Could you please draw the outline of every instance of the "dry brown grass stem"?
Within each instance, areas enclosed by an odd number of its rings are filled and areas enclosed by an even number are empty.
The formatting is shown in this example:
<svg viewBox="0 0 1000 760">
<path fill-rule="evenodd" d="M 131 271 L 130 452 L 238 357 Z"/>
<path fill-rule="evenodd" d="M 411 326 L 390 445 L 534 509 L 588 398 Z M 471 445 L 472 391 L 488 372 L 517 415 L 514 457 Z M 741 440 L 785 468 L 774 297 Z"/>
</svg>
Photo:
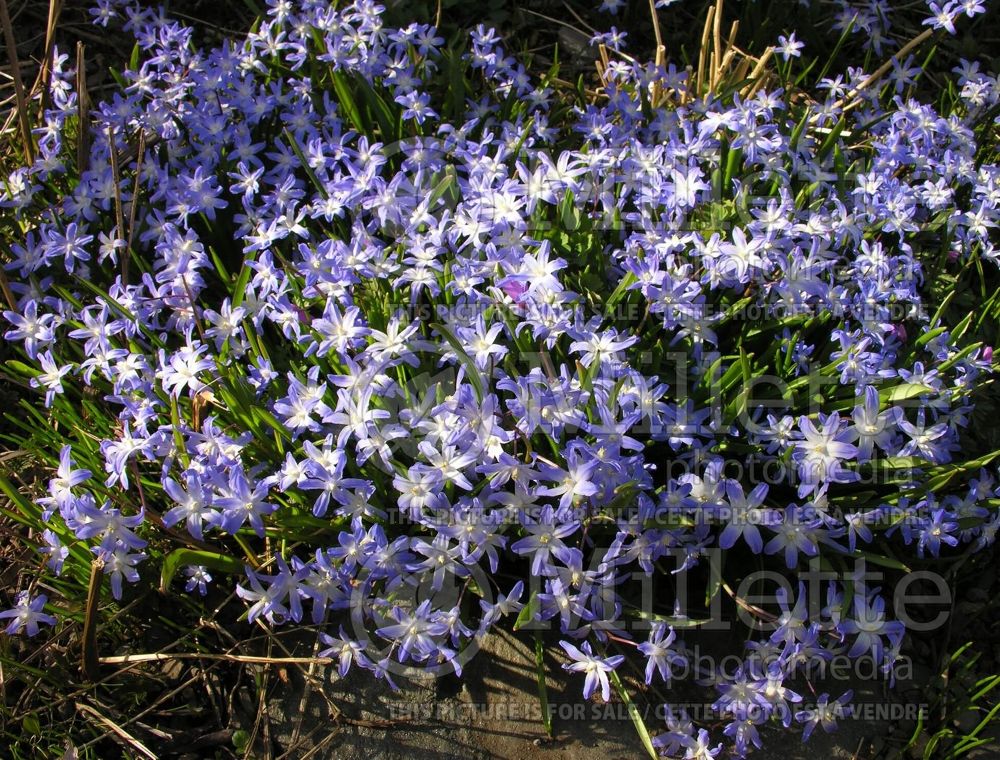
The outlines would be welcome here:
<svg viewBox="0 0 1000 760">
<path fill-rule="evenodd" d="M 8 54 L 15 91 L 16 110 L 20 128 L 26 163 L 30 165 L 34 160 L 34 148 L 27 102 L 21 77 L 20 68 L 13 31 L 6 0 L 0 0 L 0 24 L 3 28 L 4 39 Z"/>
</svg>

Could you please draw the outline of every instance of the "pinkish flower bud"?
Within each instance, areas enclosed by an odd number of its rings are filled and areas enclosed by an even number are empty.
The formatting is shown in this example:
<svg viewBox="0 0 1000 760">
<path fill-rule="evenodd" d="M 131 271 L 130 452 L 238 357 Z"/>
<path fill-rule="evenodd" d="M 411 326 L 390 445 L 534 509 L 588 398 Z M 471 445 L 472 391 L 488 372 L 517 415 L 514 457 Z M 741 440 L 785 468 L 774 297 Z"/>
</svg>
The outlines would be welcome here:
<svg viewBox="0 0 1000 760">
<path fill-rule="evenodd" d="M 509 297 L 515 301 L 520 301 L 524 294 L 528 288 L 527 284 L 518 280 L 507 280 L 501 284 L 501 288 Z"/>
<path fill-rule="evenodd" d="M 296 304 L 292 304 L 292 307 L 299 319 L 300 323 L 307 325 L 310 325 L 312 320 L 310 315 L 306 311 Z"/>
</svg>

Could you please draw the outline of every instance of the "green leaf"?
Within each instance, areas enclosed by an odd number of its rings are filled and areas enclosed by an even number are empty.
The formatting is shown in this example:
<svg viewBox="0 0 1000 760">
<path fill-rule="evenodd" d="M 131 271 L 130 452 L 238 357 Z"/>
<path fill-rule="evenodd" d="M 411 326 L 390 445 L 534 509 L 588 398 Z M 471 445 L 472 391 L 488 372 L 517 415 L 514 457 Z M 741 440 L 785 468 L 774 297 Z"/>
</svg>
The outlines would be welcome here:
<svg viewBox="0 0 1000 760">
<path fill-rule="evenodd" d="M 645 725 L 639 710 L 615 670 L 611 670 L 608 674 L 612 685 L 626 706 L 630 717 L 642 742 L 644 747 L 652 760 L 657 760 L 658 756 L 650 735 Z"/>
<path fill-rule="evenodd" d="M 345 114 L 347 121 L 363 134 L 367 134 L 371 131 L 363 119 L 357 103 L 354 98 L 351 88 L 346 81 L 346 77 L 343 72 L 333 71 L 331 77 L 337 96 L 338 104 Z"/>
<path fill-rule="evenodd" d="M 316 174 L 303 152 L 301 147 L 290 130 L 284 129 L 283 135 L 288 142 L 300 164 L 310 181 L 322 198 L 327 199 L 329 195 L 325 187 Z"/>
<path fill-rule="evenodd" d="M 214 552 L 184 548 L 180 548 L 171 552 L 164 557 L 162 566 L 160 592 L 167 593 L 173 578 L 181 566 L 200 565 L 222 572 L 241 576 L 244 572 L 244 562 L 229 555 Z"/>
<path fill-rule="evenodd" d="M 724 393 L 730 389 L 734 385 L 735 385 L 741 376 L 742 370 L 740 362 L 734 361 L 728 367 L 718 382 L 718 388 L 720 393 Z M 717 362 L 721 368 L 722 358 L 736 358 L 734 357 L 720 357 Z M 713 371 L 717 367 L 713 365 Z"/>
<path fill-rule="evenodd" d="M 815 80 L 817 82 L 825 78 L 832 64 L 838 59 L 837 57 L 841 49 L 854 30 L 857 19 L 857 14 L 850 21 L 841 33 L 838 40 Z"/>
<path fill-rule="evenodd" d="M 460 121 L 466 107 L 466 87 L 464 75 L 464 62 L 460 51 L 454 48 L 447 51 L 444 55 L 448 72 L 449 86 L 447 97 L 450 107 L 450 111 L 453 121 Z"/>
<path fill-rule="evenodd" d="M 377 122 L 384 142 L 394 142 L 401 137 L 396 128 L 397 118 L 388 104 L 371 86 L 366 79 L 360 76 L 353 76 L 355 89 L 361 93 L 363 99 Z"/>
<path fill-rule="evenodd" d="M 249 254 L 244 258 L 244 262 L 231 292 L 232 304 L 233 308 L 240 306 L 244 301 L 246 294 L 246 287 L 254 270 L 248 265 L 253 262 L 255 257 L 255 252 Z"/>
<path fill-rule="evenodd" d="M 138 71 L 141 51 L 139 44 L 137 42 L 132 49 L 129 61 L 129 71 Z"/>
<path fill-rule="evenodd" d="M 530 134 L 531 128 L 533 127 L 535 120 L 533 115 L 521 129 L 521 135 L 512 152 L 510 155 L 515 158 L 519 155 L 523 146 Z"/>
<path fill-rule="evenodd" d="M 19 656 L 17 660 L 4 656 L 0 651 L 0 665 L 5 665 L 10 667 L 12 671 L 17 670 L 28 673 L 38 678 L 43 679 L 50 675 L 51 671 L 44 670 L 39 668 L 32 667 L 23 661 L 24 658 Z"/>
<path fill-rule="evenodd" d="M 726 167 L 723 182 L 724 187 L 729 187 L 739 165 L 742 159 L 743 153 L 741 149 L 737 148 L 730 148 L 727 152 L 727 156 Z"/>
<path fill-rule="evenodd" d="M 605 302 L 605 316 L 607 317 L 617 304 L 625 295 L 631 285 L 639 280 L 632 272 L 627 272 L 621 280 L 616 288 Z"/>
<path fill-rule="evenodd" d="M 846 126 L 846 121 L 842 116 L 832 129 L 830 129 L 823 142 L 820 146 L 817 152 L 817 156 L 821 158 L 825 157 L 830 151 L 836 143 Z"/>
<path fill-rule="evenodd" d="M 232 737 L 232 742 L 234 747 L 239 754 L 245 754 L 249 747 L 250 743 L 250 735 L 246 730 L 241 729 L 234 731 Z"/>
<path fill-rule="evenodd" d="M 906 383 L 880 390 L 879 394 L 881 404 L 894 403 L 929 394 L 935 393 L 935 389 L 929 386 L 919 383 Z"/>
<path fill-rule="evenodd" d="M 532 593 L 527 604 L 522 608 L 513 626 L 513 630 L 517 631 L 534 621 L 535 617 L 539 610 L 539 602 L 537 598 L 537 593 Z"/>
<path fill-rule="evenodd" d="M 956 364 L 978 349 L 983 345 L 980 341 L 967 346 L 953 356 L 947 359 L 936 368 L 939 373 L 943 373 L 948 371 Z"/>
<path fill-rule="evenodd" d="M 863 559 L 874 564 L 906 572 L 911 572 L 910 567 L 896 559 L 887 556 L 865 551 L 858 551 L 853 556 Z"/>
<path fill-rule="evenodd" d="M 453 186 L 457 185 L 457 176 L 454 167 L 450 166 L 445 168 L 444 176 L 432 191 L 429 198 L 428 207 L 433 209 L 438 200 L 444 196 Z"/>
<path fill-rule="evenodd" d="M 794 149 L 797 145 L 811 114 L 810 110 L 808 108 L 803 109 L 803 113 L 799 121 L 794 128 L 790 137 L 790 147 Z M 775 187 L 773 192 L 776 192 L 777 188 Z"/>
<path fill-rule="evenodd" d="M 933 471 L 933 475 L 924 486 L 924 490 L 931 492 L 939 491 L 949 484 L 953 478 L 961 474 L 980 469 L 989 464 L 1000 456 L 1000 450 L 996 450 L 976 459 L 960 463 L 944 465 Z"/>
<path fill-rule="evenodd" d="M 34 713 L 29 713 L 22 721 L 22 730 L 28 735 L 33 736 L 37 736 L 41 734 L 41 725 L 38 716 Z"/>
<path fill-rule="evenodd" d="M 189 457 L 185 446 L 180 419 L 180 415 L 177 396 L 171 394 L 170 399 L 170 406 L 171 424 L 175 447 L 181 459 L 182 463 L 186 467 L 189 462 Z"/>
<path fill-rule="evenodd" d="M 882 468 L 889 469 L 910 469 L 928 466 L 928 461 L 922 457 L 916 456 L 894 456 L 877 461 Z"/>
<path fill-rule="evenodd" d="M 747 354 L 742 346 L 739 346 L 739 361 L 727 371 L 727 377 L 734 367 L 738 370 L 738 376 L 741 381 L 741 388 L 736 397 L 725 406 L 725 416 L 727 420 L 733 419 L 738 415 L 747 413 L 747 405 L 752 389 L 751 385 L 753 377 L 751 362 L 752 354 Z"/>
<path fill-rule="evenodd" d="M 485 396 L 485 387 L 479 370 L 472 359 L 464 349 L 456 337 L 445 327 L 439 323 L 432 323 L 430 326 L 442 335 L 456 353 L 459 359 L 466 368 L 466 375 L 476 391 L 478 401 L 482 402 Z"/>
<path fill-rule="evenodd" d="M 714 361 L 698 381 L 698 388 L 708 388 L 710 384 L 716 381 L 722 366 L 724 357 L 720 355 Z"/>
<path fill-rule="evenodd" d="M 918 346 L 923 346 L 933 340 L 937 337 L 947 332 L 948 327 L 940 327 L 928 330 L 918 337 L 914 343 Z"/>
<path fill-rule="evenodd" d="M 40 521 L 41 510 L 34 504 L 23 496 L 6 477 L 0 476 L 0 489 L 13 503 L 17 507 L 18 513 L 13 512 L 7 511 L 8 516 L 26 525 L 36 521 Z M 15 517 L 19 513 L 23 517 Z"/>
<path fill-rule="evenodd" d="M 541 709 L 542 719 L 548 736 L 553 737 L 552 718 L 549 708 L 547 694 L 546 677 L 544 661 L 544 645 L 540 631 L 535 629 L 535 663 L 537 690 Z"/>
<path fill-rule="evenodd" d="M 253 406 L 252 413 L 274 430 L 274 431 L 281 440 L 290 441 L 291 437 L 288 428 L 282 423 L 268 410 L 260 406 Z"/>
<path fill-rule="evenodd" d="M 41 374 L 41 370 L 30 366 L 23 362 L 16 360 L 8 360 L 5 364 L 6 368 L 18 375 L 29 378 L 35 377 Z"/>
<path fill-rule="evenodd" d="M 966 315 L 951 331 L 951 340 L 957 342 L 962 337 L 970 325 L 975 311 L 969 311 Z"/>
<path fill-rule="evenodd" d="M 629 610 L 626 614 L 632 617 L 649 622 L 662 623 L 674 628 L 681 629 L 685 629 L 694 628 L 711 623 L 712 619 L 696 619 L 656 614 L 642 609 Z M 718 586 L 721 587 L 721 579 Z"/>
</svg>

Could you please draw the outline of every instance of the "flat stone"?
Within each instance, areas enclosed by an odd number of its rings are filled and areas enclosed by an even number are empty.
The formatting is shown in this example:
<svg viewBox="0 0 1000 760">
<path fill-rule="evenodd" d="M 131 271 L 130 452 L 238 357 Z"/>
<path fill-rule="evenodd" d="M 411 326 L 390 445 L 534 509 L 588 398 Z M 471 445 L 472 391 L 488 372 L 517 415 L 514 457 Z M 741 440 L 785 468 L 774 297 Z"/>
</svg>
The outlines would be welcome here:
<svg viewBox="0 0 1000 760">
<path fill-rule="evenodd" d="M 644 749 L 625 707 L 614 693 L 608 705 L 597 696 L 586 702 L 582 697 L 583 677 L 560 667 L 568 659 L 553 640 L 546 639 L 546 687 L 553 718 L 553 738 L 547 737 L 537 693 L 532 634 L 496 630 L 483 640 L 480 651 L 467 663 L 460 679 L 453 675 L 437 678 L 415 670 L 410 677 L 392 675 L 399 687 L 397 692 L 367 671 L 355 668 L 341 679 L 334 668 L 316 667 L 317 688 L 305 690 L 301 675 L 290 669 L 287 688 L 276 688 L 269 706 L 270 732 L 276 748 L 287 751 L 295 744 L 295 755 L 320 745 L 321 749 L 310 757 L 350 760 L 397 760 L 531 758 L 578 760 L 612 760 L 644 757 Z M 817 757 L 844 760 L 871 758 L 873 742 L 893 744 L 889 728 L 898 721 L 876 712 L 841 721 L 837 731 L 827 734 L 819 727 L 807 744 L 801 741 L 801 730 L 768 725 L 760 728 L 764 746 L 761 757 L 781 757 L 787 760 L 812 760 Z M 659 694 L 645 687 L 637 670 L 626 664 L 618 670 L 640 709 L 646 711 L 646 724 L 654 736 L 660 729 L 655 706 L 665 700 L 687 703 L 704 701 L 706 692 L 686 684 L 659 687 Z M 823 687 L 835 696 L 852 687 L 856 702 L 877 706 L 885 701 L 880 684 L 857 680 Z M 806 691 L 803 696 L 807 702 L 815 698 Z M 344 719 L 333 719 L 338 710 Z"/>
</svg>

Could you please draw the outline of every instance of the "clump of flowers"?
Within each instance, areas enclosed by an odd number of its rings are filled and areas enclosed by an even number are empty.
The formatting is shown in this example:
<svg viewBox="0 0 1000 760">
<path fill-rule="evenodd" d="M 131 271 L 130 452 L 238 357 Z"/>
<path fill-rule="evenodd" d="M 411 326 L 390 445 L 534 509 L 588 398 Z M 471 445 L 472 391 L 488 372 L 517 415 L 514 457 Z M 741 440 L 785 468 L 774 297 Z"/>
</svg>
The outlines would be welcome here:
<svg viewBox="0 0 1000 760">
<path fill-rule="evenodd" d="M 267 15 L 247 39 L 207 51 L 192 46 L 190 29 L 138 4 L 105 0 L 94 9 L 97 24 L 125 22 L 142 52 L 117 92 L 79 123 L 72 73 L 59 56 L 35 162 L 9 176 L 2 201 L 25 230 L 11 250 L 6 334 L 25 354 L 10 366 L 40 392 L 26 401 L 20 441 L 55 467 L 38 515 L 50 572 L 85 574 L 93 556 L 117 599 L 180 550 L 191 562 L 170 589 L 200 596 L 233 580 L 251 621 L 325 626 L 323 656 L 387 679 L 409 667 L 457 673 L 495 625 L 556 626 L 586 698 L 624 688 L 615 671 L 627 656 L 645 659 L 645 683 L 688 677 L 698 610 L 675 607 L 671 577 L 693 577 L 723 551 L 731 567 L 754 556 L 787 579 L 736 673 L 712 674 L 720 736 L 674 710 L 652 748 L 671 755 L 716 757 L 723 737 L 735 757 L 759 746 L 764 723 L 832 729 L 851 695 L 823 696 L 811 707 L 792 687 L 796 678 L 833 655 L 870 659 L 890 679 L 907 631 L 885 605 L 890 591 L 848 571 L 859 559 L 890 568 L 992 545 L 999 524 L 994 458 L 963 459 L 961 436 L 977 391 L 994 370 L 992 350 L 975 339 L 978 313 L 950 326 L 924 289 L 941 271 L 995 265 L 1000 168 L 984 159 L 981 127 L 1000 103 L 997 81 L 969 65 L 960 75 L 961 98 L 951 114 L 873 85 L 860 69 L 819 81 L 820 99 L 791 98 L 780 82 L 729 92 L 699 91 L 686 73 L 616 56 L 604 67 L 599 98 L 563 92 L 552 77 L 536 77 L 507 53 L 496 31 L 477 26 L 460 56 L 428 25 L 387 28 L 375 3 L 269 2 Z M 23 597 L 9 613 L 11 633 L 55 624 L 42 596 Z M 929 28 L 947 29 L 981 5 L 930 5 Z M 812 588 L 796 578 L 821 558 L 845 572 Z M 87 129 L 91 146 L 83 166 L 73 166 L 78 131 Z M 888 15 L 872 12 L 853 28 L 887 31 Z M 803 54 L 792 33 L 780 42 L 786 64 Z M 656 603 L 645 605 L 637 577 L 652 578 Z"/>
</svg>

